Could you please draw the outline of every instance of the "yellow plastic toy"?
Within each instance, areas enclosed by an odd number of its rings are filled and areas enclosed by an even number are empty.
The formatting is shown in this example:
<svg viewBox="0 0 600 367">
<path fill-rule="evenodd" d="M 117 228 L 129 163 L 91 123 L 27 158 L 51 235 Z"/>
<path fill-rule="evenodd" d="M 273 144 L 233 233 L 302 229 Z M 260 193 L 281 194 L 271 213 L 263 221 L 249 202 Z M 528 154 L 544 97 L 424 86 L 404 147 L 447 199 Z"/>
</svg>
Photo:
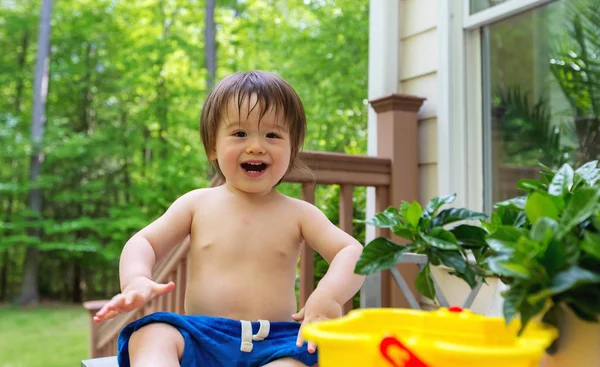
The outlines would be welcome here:
<svg viewBox="0 0 600 367">
<path fill-rule="evenodd" d="M 305 325 L 302 330 L 305 339 L 314 343 L 318 346 L 320 367 L 531 367 L 538 366 L 545 350 L 557 336 L 557 329 L 541 323 L 530 322 L 522 335 L 517 338 L 518 322 L 513 322 L 507 327 L 503 318 L 478 315 L 456 307 L 429 312 L 420 310 L 384 308 L 355 310 L 339 319 Z"/>
</svg>

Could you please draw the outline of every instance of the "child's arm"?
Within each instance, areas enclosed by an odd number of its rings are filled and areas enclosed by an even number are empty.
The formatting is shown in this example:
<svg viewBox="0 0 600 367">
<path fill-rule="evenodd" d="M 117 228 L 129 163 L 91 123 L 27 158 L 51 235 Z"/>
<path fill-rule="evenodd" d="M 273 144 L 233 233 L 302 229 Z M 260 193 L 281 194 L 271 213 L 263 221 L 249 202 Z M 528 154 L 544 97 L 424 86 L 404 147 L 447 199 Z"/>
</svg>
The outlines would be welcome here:
<svg viewBox="0 0 600 367">
<path fill-rule="evenodd" d="M 94 321 L 99 322 L 113 317 L 120 313 L 124 313 L 143 306 L 147 302 L 156 296 L 170 292 L 174 289 L 174 283 L 162 284 L 155 283 L 151 278 L 153 268 L 172 248 L 183 240 L 190 232 L 192 220 L 192 205 L 197 199 L 198 191 L 193 191 L 177 199 L 163 215 L 134 235 L 124 246 L 120 260 L 120 277 L 121 293 L 117 295 L 96 314 Z"/>
<path fill-rule="evenodd" d="M 316 207 L 308 203 L 302 203 L 301 218 L 301 233 L 307 244 L 320 254 L 330 264 L 329 269 L 307 301 L 304 309 L 294 316 L 295 319 L 307 322 L 333 318 L 341 316 L 343 305 L 358 292 L 364 281 L 364 277 L 354 273 L 354 269 L 363 249 L 362 245 L 351 236 L 331 223 L 325 215 Z M 303 339 L 299 334 L 298 343 L 302 345 Z M 314 351 L 314 346 L 309 345 L 309 351 Z"/>
</svg>

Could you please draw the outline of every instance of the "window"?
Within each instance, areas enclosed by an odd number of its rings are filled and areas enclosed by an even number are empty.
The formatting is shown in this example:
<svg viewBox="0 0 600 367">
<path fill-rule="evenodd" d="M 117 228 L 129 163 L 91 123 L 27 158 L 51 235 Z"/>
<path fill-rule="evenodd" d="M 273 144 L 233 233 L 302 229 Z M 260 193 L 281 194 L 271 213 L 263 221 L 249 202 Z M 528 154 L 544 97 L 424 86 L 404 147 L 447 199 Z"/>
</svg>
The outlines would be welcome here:
<svg viewBox="0 0 600 367">
<path fill-rule="evenodd" d="M 494 6 L 507 1 L 508 0 L 470 0 L 470 6 L 469 8 L 470 14 L 473 14 Z"/>
<path fill-rule="evenodd" d="M 516 189 L 517 179 L 524 177 L 538 177 L 537 161 L 556 167 L 564 162 L 576 164 L 600 158 L 600 0 L 450 0 L 442 10 L 446 16 L 441 18 L 438 28 L 441 48 L 438 74 L 440 89 L 438 123 L 438 185 L 440 193 L 458 193 L 459 204 L 491 213 L 493 203 L 523 193 Z"/>
<path fill-rule="evenodd" d="M 483 108 L 484 190 L 486 209 L 491 209 L 491 203 L 523 194 L 516 189 L 518 178 L 538 178 L 537 161 L 556 169 L 563 163 L 580 164 L 587 161 L 600 158 L 600 13 L 598 0 L 560 0 L 536 7 L 480 28 Z M 472 0 L 471 4 L 491 4 L 499 1 L 478 1 Z"/>
</svg>

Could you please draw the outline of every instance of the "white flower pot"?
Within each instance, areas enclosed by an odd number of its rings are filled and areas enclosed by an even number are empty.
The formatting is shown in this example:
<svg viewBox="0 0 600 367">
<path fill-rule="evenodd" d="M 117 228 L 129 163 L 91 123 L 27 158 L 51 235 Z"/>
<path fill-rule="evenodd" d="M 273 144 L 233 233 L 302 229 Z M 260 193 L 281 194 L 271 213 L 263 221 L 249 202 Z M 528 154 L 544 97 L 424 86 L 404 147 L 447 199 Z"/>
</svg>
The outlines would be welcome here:
<svg viewBox="0 0 600 367">
<path fill-rule="evenodd" d="M 546 355 L 541 363 L 540 367 L 596 367 L 600 366 L 600 323 L 592 323 L 583 321 L 576 317 L 571 310 L 565 307 L 565 317 L 560 328 L 561 335 L 558 344 L 557 354 L 551 355 Z"/>
</svg>

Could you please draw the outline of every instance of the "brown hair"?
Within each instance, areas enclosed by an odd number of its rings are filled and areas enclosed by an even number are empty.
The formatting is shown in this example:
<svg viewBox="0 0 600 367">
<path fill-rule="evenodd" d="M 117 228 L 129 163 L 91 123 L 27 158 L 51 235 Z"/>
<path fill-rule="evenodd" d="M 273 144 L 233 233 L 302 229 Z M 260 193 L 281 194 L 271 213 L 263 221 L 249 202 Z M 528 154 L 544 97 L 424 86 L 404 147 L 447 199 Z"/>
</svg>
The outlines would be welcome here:
<svg viewBox="0 0 600 367">
<path fill-rule="evenodd" d="M 292 87 L 282 78 L 272 73 L 264 71 L 248 71 L 235 73 L 221 80 L 209 93 L 203 107 L 200 120 L 200 133 L 206 154 L 209 158 L 215 152 L 216 137 L 217 131 L 229 102 L 233 98 L 237 105 L 239 114 L 244 103 L 250 103 L 252 95 L 256 95 L 256 102 L 254 106 L 249 106 L 249 112 L 258 106 L 260 119 L 272 109 L 276 115 L 282 113 L 287 128 L 289 132 L 291 141 L 291 155 L 287 174 L 296 166 L 303 166 L 296 158 L 303 144 L 306 128 L 306 118 L 302 102 Z M 223 175 L 215 159 L 212 163 L 219 177 L 224 180 Z"/>
</svg>

